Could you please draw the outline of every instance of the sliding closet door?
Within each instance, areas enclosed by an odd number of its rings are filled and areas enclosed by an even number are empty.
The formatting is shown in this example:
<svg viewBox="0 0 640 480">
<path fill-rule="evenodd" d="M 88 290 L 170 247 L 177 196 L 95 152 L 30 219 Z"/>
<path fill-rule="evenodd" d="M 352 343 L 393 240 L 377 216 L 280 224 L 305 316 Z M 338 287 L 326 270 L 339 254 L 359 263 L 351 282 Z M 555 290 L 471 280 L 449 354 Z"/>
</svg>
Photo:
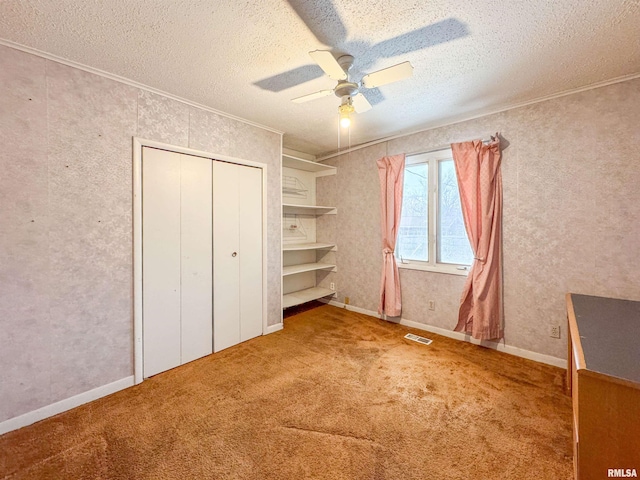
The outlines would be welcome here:
<svg viewBox="0 0 640 480">
<path fill-rule="evenodd" d="M 212 188 L 212 160 L 205 158 L 181 154 L 181 328 L 181 363 L 183 364 L 212 353 Z"/>
<path fill-rule="evenodd" d="M 240 261 L 240 341 L 245 341 L 262 334 L 262 206 L 262 169 L 247 167 L 241 167 L 241 173 L 239 180 L 239 199 L 240 251 L 242 255 Z"/>
<path fill-rule="evenodd" d="M 181 346 L 179 341 L 181 334 L 181 260 L 180 245 L 181 241 L 180 222 L 181 211 L 180 206 L 180 154 L 160 150 L 144 148 L 142 166 L 143 200 L 143 340 L 144 376 L 148 377 L 181 364 Z"/>
<path fill-rule="evenodd" d="M 239 166 L 225 162 L 213 161 L 213 233 L 214 243 L 213 247 L 214 319 L 214 353 L 240 342 L 239 326 L 240 310 L 240 296 L 239 292 L 240 278 L 239 262 L 243 253 L 240 249 L 239 242 L 240 229 L 238 216 L 239 208 Z"/>
</svg>

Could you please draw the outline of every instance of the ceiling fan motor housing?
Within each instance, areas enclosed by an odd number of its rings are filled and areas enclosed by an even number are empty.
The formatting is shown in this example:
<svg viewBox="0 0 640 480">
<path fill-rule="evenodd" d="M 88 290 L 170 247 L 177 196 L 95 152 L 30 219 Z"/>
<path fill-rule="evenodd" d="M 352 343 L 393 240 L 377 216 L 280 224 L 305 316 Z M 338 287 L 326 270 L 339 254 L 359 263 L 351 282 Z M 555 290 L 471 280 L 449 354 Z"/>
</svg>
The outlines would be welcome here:
<svg viewBox="0 0 640 480">
<path fill-rule="evenodd" d="M 339 81 L 337 85 L 334 90 L 335 95 L 338 97 L 350 96 L 354 96 L 358 94 L 359 90 L 359 84 L 355 83 L 344 80 L 343 81 Z"/>
</svg>

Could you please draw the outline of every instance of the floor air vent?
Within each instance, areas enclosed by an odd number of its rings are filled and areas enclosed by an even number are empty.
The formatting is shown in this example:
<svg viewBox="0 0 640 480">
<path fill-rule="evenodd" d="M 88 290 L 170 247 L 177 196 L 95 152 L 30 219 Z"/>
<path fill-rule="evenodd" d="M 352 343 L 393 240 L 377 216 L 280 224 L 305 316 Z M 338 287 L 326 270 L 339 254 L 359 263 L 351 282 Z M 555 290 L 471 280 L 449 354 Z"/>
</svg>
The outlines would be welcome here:
<svg viewBox="0 0 640 480">
<path fill-rule="evenodd" d="M 428 345 L 432 343 L 432 340 L 424 337 L 418 336 L 414 334 L 409 333 L 407 334 L 406 334 L 404 338 L 418 342 L 423 344 Z"/>
</svg>

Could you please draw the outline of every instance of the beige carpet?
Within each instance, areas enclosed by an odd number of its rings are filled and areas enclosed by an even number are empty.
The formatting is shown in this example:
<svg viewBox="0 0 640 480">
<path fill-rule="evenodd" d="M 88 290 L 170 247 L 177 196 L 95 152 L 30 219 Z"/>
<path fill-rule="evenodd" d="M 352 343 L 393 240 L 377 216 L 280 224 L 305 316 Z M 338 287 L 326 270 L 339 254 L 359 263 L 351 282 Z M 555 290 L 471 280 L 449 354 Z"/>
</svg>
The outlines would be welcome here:
<svg viewBox="0 0 640 480">
<path fill-rule="evenodd" d="M 0 478 L 13 479 L 332 479 L 535 479 L 566 480 L 572 478 L 570 400 L 562 392 L 563 370 L 438 336 L 417 331 L 331 306 L 319 306 L 286 318 L 284 331 L 253 340 L 151 378 L 140 385 L 0 437 Z M 427 347 L 401 338 L 408 330 L 432 338 L 434 343 Z"/>
</svg>

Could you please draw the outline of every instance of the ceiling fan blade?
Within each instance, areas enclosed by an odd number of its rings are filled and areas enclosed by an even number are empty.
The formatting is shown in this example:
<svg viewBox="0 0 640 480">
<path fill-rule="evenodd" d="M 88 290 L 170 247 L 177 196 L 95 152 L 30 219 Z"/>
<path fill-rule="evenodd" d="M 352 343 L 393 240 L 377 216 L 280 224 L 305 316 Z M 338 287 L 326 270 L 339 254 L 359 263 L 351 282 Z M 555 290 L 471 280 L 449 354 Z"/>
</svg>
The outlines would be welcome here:
<svg viewBox="0 0 640 480">
<path fill-rule="evenodd" d="M 454 18 L 449 18 L 420 28 L 381 42 L 373 46 L 372 49 L 378 57 L 391 58 L 406 53 L 430 47 L 470 35 L 467 25 Z"/>
<path fill-rule="evenodd" d="M 333 93 L 333 90 L 322 90 L 317 92 L 299 97 L 292 99 L 293 102 L 298 103 L 302 103 L 330 95 Z"/>
<path fill-rule="evenodd" d="M 364 76 L 362 80 L 362 85 L 366 88 L 374 88 L 411 77 L 413 72 L 413 66 L 407 61 L 372 73 Z"/>
<path fill-rule="evenodd" d="M 309 54 L 312 58 L 330 78 L 337 81 L 346 79 L 347 75 L 337 61 L 331 52 L 320 50 L 309 52 Z"/>
<path fill-rule="evenodd" d="M 352 104 L 354 108 L 357 113 L 363 113 L 373 108 L 369 102 L 362 93 L 360 93 L 352 98 Z"/>
</svg>

